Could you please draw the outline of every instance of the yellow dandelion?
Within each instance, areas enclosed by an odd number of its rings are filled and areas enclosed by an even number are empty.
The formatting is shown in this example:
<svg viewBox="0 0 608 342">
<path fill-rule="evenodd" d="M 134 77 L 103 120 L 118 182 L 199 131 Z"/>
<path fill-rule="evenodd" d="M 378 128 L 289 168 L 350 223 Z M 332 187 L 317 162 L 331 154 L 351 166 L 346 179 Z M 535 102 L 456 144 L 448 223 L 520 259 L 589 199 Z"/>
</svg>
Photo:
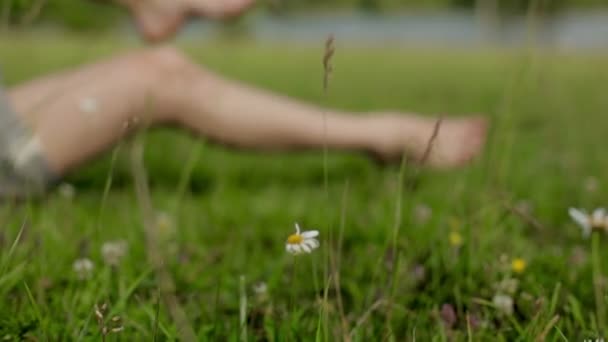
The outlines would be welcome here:
<svg viewBox="0 0 608 342">
<path fill-rule="evenodd" d="M 527 264 L 525 260 L 521 258 L 516 258 L 512 261 L 511 265 L 512 271 L 519 274 L 524 272 L 527 266 Z"/>
<path fill-rule="evenodd" d="M 449 242 L 451 246 L 456 247 L 460 247 L 463 243 L 463 239 L 462 235 L 459 232 L 455 231 L 451 231 L 449 235 Z"/>
</svg>

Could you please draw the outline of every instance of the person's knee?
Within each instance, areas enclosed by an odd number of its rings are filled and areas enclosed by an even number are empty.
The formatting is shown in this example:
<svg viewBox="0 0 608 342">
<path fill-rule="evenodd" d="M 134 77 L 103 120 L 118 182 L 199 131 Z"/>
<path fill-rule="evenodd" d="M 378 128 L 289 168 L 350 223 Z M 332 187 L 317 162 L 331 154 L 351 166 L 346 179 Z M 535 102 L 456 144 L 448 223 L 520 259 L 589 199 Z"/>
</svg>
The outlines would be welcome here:
<svg viewBox="0 0 608 342">
<path fill-rule="evenodd" d="M 188 97 L 183 94 L 188 94 L 188 90 L 194 84 L 206 78 L 205 73 L 201 67 L 190 61 L 188 57 L 178 50 L 169 46 L 162 46 L 144 50 L 138 53 L 133 64 L 138 68 L 142 68 L 139 73 L 143 74 L 142 83 L 146 88 L 146 97 L 153 98 L 156 108 L 154 120 L 157 122 L 168 122 L 179 121 L 179 116 L 182 114 L 180 110 L 184 105 L 188 105 Z"/>
<path fill-rule="evenodd" d="M 170 46 L 161 46 L 146 50 L 143 54 L 143 58 L 148 66 L 159 76 L 162 81 L 169 81 L 176 78 L 182 78 L 190 75 L 195 68 L 200 69 L 193 64 L 182 52 L 175 48 Z"/>
</svg>

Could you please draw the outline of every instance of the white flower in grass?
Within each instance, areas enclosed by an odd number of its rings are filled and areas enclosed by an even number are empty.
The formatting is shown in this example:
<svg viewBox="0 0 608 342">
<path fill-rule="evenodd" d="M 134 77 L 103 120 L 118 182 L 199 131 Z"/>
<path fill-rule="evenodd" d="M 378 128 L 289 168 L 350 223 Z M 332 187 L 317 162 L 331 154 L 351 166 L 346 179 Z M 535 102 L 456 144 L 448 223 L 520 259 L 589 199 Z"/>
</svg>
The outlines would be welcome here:
<svg viewBox="0 0 608 342">
<path fill-rule="evenodd" d="M 586 178 L 584 182 L 584 186 L 585 190 L 591 193 L 593 193 L 597 191 L 599 187 L 599 184 L 598 179 L 592 176 L 590 176 Z"/>
<path fill-rule="evenodd" d="M 93 263 L 90 259 L 86 258 L 80 258 L 82 259 L 77 259 L 73 264 L 73 269 L 76 274 L 77 274 L 78 278 L 82 280 L 90 278 L 92 274 L 94 268 L 94 264 Z"/>
<path fill-rule="evenodd" d="M 318 230 L 305 231 L 301 232 L 298 223 L 295 223 L 296 233 L 291 235 L 287 238 L 286 245 L 286 251 L 290 253 L 295 255 L 303 253 L 311 253 L 315 249 L 319 247 L 319 242 L 316 238 L 319 234 Z"/>
<path fill-rule="evenodd" d="M 422 224 L 424 224 L 428 222 L 432 216 L 433 213 L 431 208 L 428 206 L 424 204 L 417 204 L 414 208 L 414 217 L 417 223 Z"/>
<path fill-rule="evenodd" d="M 76 191 L 75 187 L 72 184 L 68 183 L 62 183 L 58 188 L 59 193 L 63 198 L 71 200 L 74 198 Z"/>
<path fill-rule="evenodd" d="M 254 283 L 253 289 L 254 293 L 258 295 L 266 295 L 268 291 L 268 288 L 266 283 L 264 282 L 259 282 L 255 284 Z"/>
<path fill-rule="evenodd" d="M 608 226 L 608 217 L 604 208 L 598 208 L 594 210 L 592 214 L 588 214 L 583 210 L 578 209 L 574 208 L 569 208 L 569 214 L 574 221 L 582 228 L 583 237 L 589 237 L 593 229 L 606 229 Z"/>
<path fill-rule="evenodd" d="M 166 212 L 161 212 L 156 213 L 156 224 L 158 231 L 159 239 L 163 242 L 167 242 L 172 239 L 175 235 L 176 231 L 175 226 L 175 221 L 171 215 Z"/>
<path fill-rule="evenodd" d="M 122 240 L 116 241 L 110 241 L 103 244 L 101 250 L 103 258 L 105 263 L 111 266 L 118 266 L 118 265 L 127 252 L 128 246 L 126 241 Z"/>
<path fill-rule="evenodd" d="M 501 312 L 507 315 L 512 315 L 514 310 L 514 302 L 512 297 L 508 295 L 497 293 L 493 298 L 492 302 L 493 302 L 494 306 Z"/>
</svg>

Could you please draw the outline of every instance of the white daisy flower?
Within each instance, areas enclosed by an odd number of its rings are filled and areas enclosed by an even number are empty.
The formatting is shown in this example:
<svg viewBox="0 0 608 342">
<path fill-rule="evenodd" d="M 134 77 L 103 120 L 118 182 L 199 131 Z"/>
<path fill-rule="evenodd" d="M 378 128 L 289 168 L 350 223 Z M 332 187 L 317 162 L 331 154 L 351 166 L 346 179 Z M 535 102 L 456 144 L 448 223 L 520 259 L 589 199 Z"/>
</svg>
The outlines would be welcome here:
<svg viewBox="0 0 608 342">
<path fill-rule="evenodd" d="M 507 315 L 512 315 L 514 311 L 514 302 L 512 297 L 508 295 L 498 293 L 493 297 L 492 301 L 495 307 L 501 312 Z"/>
<path fill-rule="evenodd" d="M 592 214 L 588 214 L 583 210 L 578 209 L 574 208 L 569 208 L 569 214 L 574 221 L 582 228 L 583 237 L 589 237 L 593 229 L 606 229 L 608 226 L 608 217 L 604 208 L 598 208 L 594 210 Z"/>
<path fill-rule="evenodd" d="M 90 259 L 86 258 L 80 258 L 82 259 L 77 259 L 73 264 L 73 269 L 76 274 L 77 274 L 78 278 L 82 280 L 90 278 L 92 274 L 94 268 L 94 264 L 93 263 Z"/>
<path fill-rule="evenodd" d="M 315 249 L 319 247 L 319 242 L 316 238 L 319 234 L 318 230 L 305 231 L 301 232 L 298 223 L 295 223 L 296 233 L 291 235 L 287 238 L 286 245 L 286 251 L 290 253 L 295 255 L 303 253 L 311 253 Z"/>
</svg>

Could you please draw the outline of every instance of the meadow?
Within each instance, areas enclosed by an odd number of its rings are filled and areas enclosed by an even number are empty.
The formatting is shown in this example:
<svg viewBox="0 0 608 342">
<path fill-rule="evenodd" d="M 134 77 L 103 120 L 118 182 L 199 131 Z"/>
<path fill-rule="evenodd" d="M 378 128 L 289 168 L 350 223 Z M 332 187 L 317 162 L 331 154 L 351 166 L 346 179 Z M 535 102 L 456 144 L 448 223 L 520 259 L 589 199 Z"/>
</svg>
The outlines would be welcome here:
<svg viewBox="0 0 608 342">
<path fill-rule="evenodd" d="M 329 91 L 323 95 L 322 42 L 315 46 L 242 42 L 184 42 L 179 45 L 193 60 L 230 77 L 314 103 L 364 112 L 377 109 L 393 109 L 451 116 L 480 112 L 491 120 L 491 132 L 483 156 L 466 168 L 437 172 L 405 162 L 400 165 L 379 165 L 359 154 L 315 151 L 293 154 L 235 151 L 168 129 L 149 130 L 74 173 L 44 200 L 0 205 L 0 340 L 101 340 L 101 331 L 96 306 L 107 329 L 121 328 L 107 334 L 107 340 L 141 341 L 182 339 L 192 330 L 199 340 L 337 341 L 430 341 L 557 341 L 607 338 L 608 330 L 608 238 L 600 231 L 587 240 L 568 215 L 569 206 L 590 209 L 607 205 L 608 159 L 604 159 L 608 121 L 608 61 L 604 52 L 560 52 L 546 48 L 449 50 L 426 48 L 342 46 L 338 39 Z M 104 37 L 45 37 L 25 34 L 0 39 L 0 62 L 7 85 L 135 48 L 129 40 Z M 131 153 L 139 141 L 145 145 L 144 161 L 156 218 L 157 244 L 150 250 L 132 175 Z M 306 229 L 319 229 L 321 247 L 312 254 L 295 257 L 285 252 L 285 241 L 296 221 Z M 170 306 L 149 255 L 157 256 L 175 288 L 176 300 Z M 123 241 L 124 255 L 112 265 L 101 246 L 112 241 Z M 95 267 L 85 274 L 74 271 L 75 260 L 88 257 Z M 186 314 L 177 324 L 171 309 Z"/>
</svg>

